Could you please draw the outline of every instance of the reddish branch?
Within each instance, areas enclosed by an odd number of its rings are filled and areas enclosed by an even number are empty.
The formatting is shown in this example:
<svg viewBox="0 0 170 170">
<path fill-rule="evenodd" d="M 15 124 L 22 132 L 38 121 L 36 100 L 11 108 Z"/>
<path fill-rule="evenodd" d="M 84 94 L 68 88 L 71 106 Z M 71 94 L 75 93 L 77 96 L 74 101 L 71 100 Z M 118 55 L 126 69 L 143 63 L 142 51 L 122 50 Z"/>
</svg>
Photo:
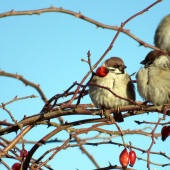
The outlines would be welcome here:
<svg viewBox="0 0 170 170">
<path fill-rule="evenodd" d="M 25 15 L 31 15 L 35 14 L 40 15 L 41 13 L 50 12 L 59 12 L 64 13 L 75 16 L 76 18 L 80 18 L 81 19 L 89 22 L 96 25 L 98 29 L 99 27 L 113 30 L 117 30 L 117 31 L 122 27 L 115 26 L 111 26 L 103 24 L 87 17 L 81 14 L 81 12 L 77 13 L 69 10 L 63 9 L 62 7 L 58 8 L 51 6 L 50 8 L 46 8 L 37 10 L 21 11 L 16 11 L 12 10 L 8 12 L 2 13 L 0 14 L 0 18 L 6 17 L 8 16 Z M 122 32 L 129 36 L 133 39 L 140 43 L 140 45 L 144 45 L 142 46 L 147 47 L 157 50 L 159 50 L 160 49 L 156 47 L 149 44 L 148 44 L 137 37 L 131 33 L 130 34 L 130 30 L 122 29 L 121 28 L 121 32 Z M 162 0 L 158 0 L 159 1 L 155 3 L 161 2 L 160 1 Z M 148 9 L 150 8 L 149 6 Z"/>
<path fill-rule="evenodd" d="M 105 89 L 109 91 L 116 97 L 120 98 L 120 99 L 128 101 L 136 105 L 137 105 L 139 104 L 134 101 L 133 100 L 124 98 L 114 93 L 110 88 L 103 86 L 101 86 L 97 84 L 90 82 L 90 83 L 86 85 L 82 85 L 76 82 L 74 84 L 79 86 L 82 87 L 90 86 L 90 85 L 99 87 Z"/>
<path fill-rule="evenodd" d="M 100 169 L 100 167 L 95 160 L 92 155 L 90 155 L 86 149 L 81 145 L 79 145 L 79 146 L 83 154 L 84 152 L 98 169 L 99 167 Z M 78 137 L 75 137 L 75 141 L 76 140 L 78 144 L 80 143 L 80 141 Z"/>
<path fill-rule="evenodd" d="M 86 109 L 86 107 L 92 107 L 92 105 L 90 104 L 85 105 L 85 104 L 83 105 L 79 105 L 79 107 L 75 109 L 76 105 L 71 105 L 68 107 L 64 107 L 63 105 L 63 109 L 69 108 L 73 108 L 74 109 L 66 110 L 59 110 L 53 111 L 46 113 L 43 114 L 43 113 L 31 116 L 32 117 L 28 117 L 18 123 L 22 125 L 22 127 L 27 126 L 25 125 L 30 125 L 38 123 L 39 121 L 48 120 L 61 116 L 74 115 L 100 115 L 100 110 L 98 109 Z M 155 112 L 153 111 L 159 112 L 163 112 L 163 107 L 161 106 L 141 106 L 133 105 L 130 105 L 126 106 L 120 106 L 119 108 L 120 112 L 129 111 L 136 111 L 133 113 L 129 112 L 123 115 L 123 119 L 124 118 L 134 115 L 137 115 L 149 112 Z M 1 129 L 0 130 L 0 135 L 2 135 L 16 131 L 19 129 L 17 125 L 11 125 L 11 126 Z M 112 108 L 114 109 L 106 110 L 106 113 L 115 113 L 119 110 L 116 108 Z M 167 111 L 166 115 L 169 115 L 170 113 L 168 112 Z M 102 121 L 104 119 L 98 119 Z M 81 123 L 83 123 L 83 121 L 78 122 Z M 74 123 L 73 126 L 75 126 Z"/>
<path fill-rule="evenodd" d="M 3 76 L 15 78 L 21 81 L 26 85 L 32 86 L 34 88 L 38 91 L 41 96 L 42 100 L 45 102 L 47 102 L 47 100 L 44 94 L 40 88 L 39 86 L 41 86 L 39 84 L 37 85 L 23 78 L 23 76 L 16 74 L 18 73 L 14 74 L 9 73 L 2 71 L 0 71 L 0 76 Z"/>
<path fill-rule="evenodd" d="M 148 150 L 147 159 L 147 166 L 148 170 L 150 170 L 149 162 L 150 160 L 149 159 L 150 151 L 153 145 L 153 144 L 157 143 L 154 141 L 154 133 L 157 127 L 162 119 L 163 118 L 159 118 L 159 119 L 156 125 L 155 124 L 155 128 L 152 130 L 151 135 L 152 133 L 152 142 Z"/>
<path fill-rule="evenodd" d="M 2 159 L 0 159 L 0 163 L 4 165 L 8 170 L 12 170 L 11 169 Z"/>
<path fill-rule="evenodd" d="M 16 136 L 11 142 L 11 143 L 4 148 L 2 153 L 1 151 L 0 153 L 0 157 L 3 153 L 3 152 L 7 152 L 8 151 L 15 146 L 17 142 L 21 139 L 21 136 L 26 134 L 32 127 L 33 126 L 27 126 L 23 131 L 21 135 L 21 133 Z"/>
<path fill-rule="evenodd" d="M 0 108 L 2 108 L 2 107 L 7 105 L 15 101 L 21 100 L 29 98 L 35 98 L 39 96 L 31 95 L 29 96 L 24 97 L 20 98 L 16 98 L 18 97 L 16 95 L 15 98 L 10 101 L 6 103 L 2 103 L 2 105 L 0 105 Z"/>
<path fill-rule="evenodd" d="M 89 128 L 84 130 L 80 130 L 76 133 L 71 135 L 70 136 L 61 147 L 57 147 L 55 152 L 54 150 L 55 149 L 52 149 L 54 152 L 50 157 L 49 159 L 48 159 L 39 166 L 36 169 L 40 168 L 50 160 L 53 159 L 53 158 L 58 152 L 64 148 L 64 146 L 66 146 L 71 139 L 76 137 L 78 135 L 84 133 L 88 133 L 88 132 L 96 127 L 108 124 L 113 124 L 110 122 L 103 122 L 105 123 L 100 123 L 92 126 L 92 127 Z M 39 147 L 40 146 L 43 144 L 45 144 L 46 141 L 54 135 L 64 129 L 62 128 L 64 127 L 60 127 L 54 130 L 43 138 L 36 144 L 33 147 L 30 151 L 24 163 L 23 168 L 25 170 L 28 168 L 30 160 L 33 154 Z M 42 158 L 37 160 L 39 161 L 45 156 L 44 154 Z M 67 129 L 69 127 L 68 125 Z M 48 152 L 49 151 L 45 152 L 48 153 Z"/>
<path fill-rule="evenodd" d="M 142 121 L 137 121 L 135 120 L 136 123 L 140 125 L 141 124 L 152 124 L 150 125 L 155 124 L 157 124 L 157 122 L 150 122 L 144 121 L 140 122 Z M 165 123 L 160 123 L 158 124 L 163 126 L 164 125 L 170 124 L 170 121 L 169 121 Z"/>
<path fill-rule="evenodd" d="M 111 144 L 120 146 L 124 146 L 124 144 L 114 142 L 110 141 L 105 141 L 101 142 L 93 143 L 86 142 L 82 142 L 78 144 L 74 144 L 66 146 L 65 149 L 69 147 L 74 147 L 82 145 L 89 145 L 96 146 L 104 144 Z M 140 151 L 143 153 L 148 153 L 148 150 L 146 150 L 130 145 L 126 144 L 127 149 L 128 148 L 132 148 Z M 169 158 L 165 153 L 159 152 L 152 152 L 150 151 L 151 154 L 155 154 L 164 156 L 165 157 L 170 160 L 170 156 Z"/>
</svg>

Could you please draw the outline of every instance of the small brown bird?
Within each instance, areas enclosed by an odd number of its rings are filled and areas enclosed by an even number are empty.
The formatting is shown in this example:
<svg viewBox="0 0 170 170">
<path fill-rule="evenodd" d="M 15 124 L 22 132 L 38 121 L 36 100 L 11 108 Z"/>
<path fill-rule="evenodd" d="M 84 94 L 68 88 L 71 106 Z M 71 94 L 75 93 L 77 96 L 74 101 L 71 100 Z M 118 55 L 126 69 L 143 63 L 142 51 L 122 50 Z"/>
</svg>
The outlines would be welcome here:
<svg viewBox="0 0 170 170">
<path fill-rule="evenodd" d="M 103 62 L 102 66 L 105 66 L 99 69 L 98 71 L 97 69 L 97 73 L 101 71 L 99 70 L 103 70 L 108 74 L 102 74 L 100 75 L 104 75 L 103 77 L 99 75 L 101 74 L 100 73 L 93 77 L 92 82 L 101 86 L 107 87 L 111 89 L 114 93 L 124 98 L 126 98 L 131 99 L 135 101 L 135 92 L 133 83 L 130 78 L 130 76 L 126 73 L 125 69 L 126 67 L 122 59 L 117 57 L 112 57 L 107 60 Z M 105 109 L 110 109 L 115 107 L 116 106 L 123 106 L 132 104 L 131 102 L 127 101 L 124 100 L 114 96 L 112 93 L 105 89 L 95 86 L 91 85 L 89 88 L 89 94 L 93 103 L 94 103 L 95 107 Z M 123 120 L 121 113 L 117 113 L 113 115 L 115 116 L 114 117 L 117 122 L 122 122 Z M 105 70 L 104 67 L 108 68 Z"/>
<path fill-rule="evenodd" d="M 170 102 L 170 62 L 169 58 L 167 54 L 161 51 L 150 51 L 145 58 L 141 63 L 142 64 L 144 64 L 144 68 L 141 68 L 137 74 L 136 76 L 137 84 L 137 88 L 140 95 L 146 100 L 147 100 L 155 105 L 161 105 L 166 104 Z"/>
<path fill-rule="evenodd" d="M 156 31 L 155 34 L 154 40 L 155 46 L 166 52 L 170 53 L 170 15 L 166 15 L 168 16 L 164 17 L 158 26 Z"/>
</svg>

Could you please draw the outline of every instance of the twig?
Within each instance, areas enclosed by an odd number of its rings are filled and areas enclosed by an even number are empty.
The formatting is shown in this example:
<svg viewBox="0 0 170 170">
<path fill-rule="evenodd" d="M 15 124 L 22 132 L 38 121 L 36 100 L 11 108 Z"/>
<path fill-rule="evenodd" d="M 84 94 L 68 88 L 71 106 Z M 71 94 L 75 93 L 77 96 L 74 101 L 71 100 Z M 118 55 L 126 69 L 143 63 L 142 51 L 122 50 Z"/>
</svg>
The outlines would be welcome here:
<svg viewBox="0 0 170 170">
<path fill-rule="evenodd" d="M 14 74 L 9 73 L 2 71 L 0 71 L 0 76 L 10 77 L 15 78 L 23 82 L 25 84 L 23 85 L 28 85 L 34 87 L 39 93 L 41 97 L 44 102 L 47 102 L 47 100 L 44 94 L 40 88 L 39 86 L 41 86 L 39 84 L 37 85 L 23 78 L 23 76 L 16 74 L 18 73 Z"/>
<path fill-rule="evenodd" d="M 1 159 L 0 158 L 0 163 L 4 165 L 8 170 L 13 170 Z"/>
<path fill-rule="evenodd" d="M 19 97 L 18 99 L 16 95 L 15 98 L 10 101 L 6 103 L 2 103 L 2 105 L 0 105 L 0 108 L 2 108 L 2 107 L 7 105 L 15 101 L 26 99 L 31 98 L 35 98 L 39 96 L 31 95 L 29 96 L 24 97 L 20 98 Z"/>
<path fill-rule="evenodd" d="M 25 135 L 32 127 L 33 126 L 28 126 L 23 130 L 24 131 L 19 134 L 10 142 L 11 143 L 7 145 L 9 146 L 7 146 L 3 149 L 3 152 L 1 152 L 0 153 L 0 157 L 3 153 L 4 152 L 6 152 L 10 150 L 11 148 L 15 146 L 17 142 L 21 139 L 21 134 L 22 133 L 22 135 Z"/>
<path fill-rule="evenodd" d="M 141 124 L 152 124 L 150 125 L 154 124 L 157 124 L 157 122 L 153 122 L 141 121 L 143 122 L 135 120 L 134 122 L 135 122 L 140 125 Z M 158 124 L 163 126 L 164 125 L 170 124 L 170 121 L 169 121 L 165 123 L 160 123 Z"/>
<path fill-rule="evenodd" d="M 90 155 L 86 149 L 81 145 L 80 144 L 80 149 L 81 149 L 83 153 L 85 153 L 88 157 L 93 163 L 97 168 L 101 168 L 100 167 L 95 160 L 92 155 Z M 79 145 L 80 141 L 79 138 L 75 137 L 75 139 Z"/>
<path fill-rule="evenodd" d="M 149 161 L 150 163 L 149 159 L 150 151 L 153 145 L 153 144 L 157 143 L 154 141 L 154 133 L 158 125 L 162 119 L 163 118 L 159 118 L 159 119 L 157 123 L 151 133 L 152 135 L 152 142 L 148 150 L 147 159 L 147 166 L 148 170 L 150 170 Z"/>
<path fill-rule="evenodd" d="M 83 85 L 80 84 L 76 82 L 74 84 L 84 88 L 84 87 L 94 85 L 92 86 L 96 86 L 107 90 L 111 92 L 114 96 L 119 98 L 130 102 L 136 105 L 140 105 L 131 99 L 124 98 L 114 93 L 110 88 L 103 86 L 101 86 L 97 84 L 90 82 L 89 84 Z"/>
<path fill-rule="evenodd" d="M 160 164 L 149 161 L 149 163 L 155 165 L 162 166 L 162 167 L 170 165 L 170 163 L 168 164 Z M 136 156 L 137 159 L 140 160 L 147 161 L 148 163 L 148 160 L 141 158 Z"/>
</svg>

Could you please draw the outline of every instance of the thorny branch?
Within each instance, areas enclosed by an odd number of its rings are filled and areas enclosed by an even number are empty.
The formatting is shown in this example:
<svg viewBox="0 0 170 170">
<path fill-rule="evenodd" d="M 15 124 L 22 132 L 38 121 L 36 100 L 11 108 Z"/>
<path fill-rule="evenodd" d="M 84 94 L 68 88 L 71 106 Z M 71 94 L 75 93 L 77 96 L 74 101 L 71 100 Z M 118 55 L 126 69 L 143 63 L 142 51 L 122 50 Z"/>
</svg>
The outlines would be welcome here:
<svg viewBox="0 0 170 170">
<path fill-rule="evenodd" d="M 6 17 L 8 16 L 25 15 L 34 15 L 32 14 L 40 15 L 41 13 L 50 12 L 59 12 L 64 13 L 75 16 L 75 18 L 79 18 L 95 25 L 96 25 L 97 28 L 104 28 L 118 31 L 121 28 L 117 26 L 112 26 L 103 24 L 90 18 L 86 17 L 86 16 L 81 14 L 81 12 L 77 13 L 69 10 L 63 9 L 62 7 L 58 8 L 55 8 L 52 4 L 50 8 L 46 8 L 37 10 L 21 11 L 15 11 L 14 9 L 8 12 L 2 13 L 0 14 L 0 18 Z M 133 39 L 140 43 L 138 44 L 145 46 L 143 47 L 148 47 L 157 50 L 159 50 L 160 49 L 156 47 L 149 44 L 148 44 L 137 37 L 131 33 L 130 34 L 130 30 L 126 29 L 121 29 L 121 32 L 129 36 Z M 160 2 L 162 0 L 158 0 L 156 3 Z"/>
<path fill-rule="evenodd" d="M 165 106 L 140 105 L 130 99 L 126 99 L 119 96 L 113 92 L 109 89 L 89 82 L 85 85 L 83 85 L 84 82 L 90 74 L 90 73 L 95 74 L 93 70 L 94 70 L 101 61 L 112 48 L 114 43 L 120 32 L 122 32 L 128 35 L 137 41 L 142 45 L 158 50 L 159 49 L 146 43 L 142 41 L 133 35 L 127 30 L 123 29 L 124 25 L 132 19 L 137 16 L 149 10 L 153 6 L 162 1 L 158 0 L 157 1 L 145 9 L 138 13 L 134 15 L 121 24 L 121 27 L 116 27 L 105 25 L 84 16 L 81 12 L 77 13 L 59 8 L 52 7 L 44 9 L 28 11 L 21 11 L 15 12 L 14 10 L 0 14 L 0 18 L 7 16 L 20 15 L 28 15 L 37 14 L 39 15 L 44 12 L 61 12 L 69 14 L 87 21 L 92 23 L 99 27 L 117 30 L 117 34 L 115 36 L 107 49 L 101 57 L 92 68 L 91 64 L 90 55 L 90 51 L 88 51 L 88 61 L 81 59 L 89 64 L 90 70 L 82 80 L 80 83 L 75 82 L 74 84 L 67 89 L 64 93 L 55 95 L 51 99 L 47 101 L 46 97 L 39 87 L 40 86 L 31 82 L 16 74 L 7 73 L 3 71 L 0 71 L 0 76 L 12 77 L 21 80 L 26 85 L 30 85 L 38 91 L 42 98 L 45 104 L 40 114 L 33 115 L 29 117 L 24 116 L 24 119 L 18 122 L 12 115 L 5 107 L 6 105 L 18 100 L 33 97 L 37 97 L 33 95 L 27 97 L 19 98 L 15 97 L 13 100 L 1 105 L 0 104 L 0 108 L 2 108 L 8 112 L 15 124 L 8 123 L 6 120 L 0 121 L 0 125 L 4 125 L 8 127 L 0 129 L 0 135 L 4 135 L 21 129 L 21 133 L 16 136 L 11 142 L 7 142 L 1 136 L 0 139 L 5 142 L 6 142 L 6 146 L 0 141 L 0 146 L 4 146 L 4 149 L 0 149 L 0 157 L 7 157 L 22 161 L 23 167 L 26 170 L 28 167 L 30 162 L 35 165 L 34 169 L 41 169 L 42 165 L 52 169 L 45 164 L 49 161 L 60 151 L 67 148 L 72 147 L 79 146 L 83 152 L 87 153 L 86 154 L 96 166 L 98 170 L 115 169 L 121 169 L 123 168 L 116 165 L 110 165 L 101 169 L 94 159 L 86 150 L 82 145 L 89 145 L 112 144 L 126 147 L 135 149 L 147 154 L 147 160 L 141 158 L 137 158 L 147 161 L 148 170 L 149 168 L 150 170 L 149 163 L 155 164 L 157 163 L 152 163 L 149 159 L 149 154 L 158 154 L 170 159 L 165 153 L 159 152 L 155 152 L 151 151 L 152 145 L 155 143 L 154 138 L 157 138 L 162 135 L 159 133 L 155 133 L 156 128 L 160 125 L 165 125 L 159 122 L 163 119 L 159 117 L 159 119 L 151 133 L 145 132 L 141 130 L 124 130 L 120 129 L 119 125 L 115 122 L 112 116 L 104 118 L 101 118 L 78 120 L 71 122 L 64 121 L 60 116 L 79 115 L 100 115 L 100 109 L 88 109 L 90 108 L 94 108 L 94 104 L 79 104 L 82 97 L 88 94 L 88 90 L 85 90 L 88 85 L 94 85 L 103 88 L 110 91 L 115 97 L 119 97 L 123 100 L 128 100 L 135 105 L 124 106 L 120 106 L 119 109 L 122 112 L 127 112 L 122 116 L 125 118 L 132 116 L 155 111 L 163 114 L 163 118 L 165 119 L 165 115 L 170 115 L 170 113 L 166 111 L 169 110 L 170 105 Z M 23 151 L 25 142 L 23 136 L 29 131 L 37 125 L 42 125 L 42 124 L 50 126 L 57 127 L 56 128 L 37 142 L 34 145 L 27 155 L 23 160 L 15 153 L 13 149 L 16 149 L 16 145 L 22 137 Z M 67 131 L 70 135 L 68 139 L 64 141 L 60 147 L 56 147 L 51 149 L 47 151 L 36 160 L 32 158 L 33 155 L 37 150 L 40 146 L 48 142 L 48 140 L 56 134 L 63 130 Z M 87 137 L 83 141 L 77 136 L 91 131 L 95 131 L 99 133 L 104 133 L 110 135 L 115 135 L 122 136 L 123 144 L 118 143 L 110 141 L 106 142 L 87 143 Z M 148 136 L 152 138 L 151 144 L 148 150 L 144 150 L 131 145 L 125 144 L 123 136 L 127 134 L 138 134 Z M 117 126 L 118 131 L 110 131 L 103 128 L 99 128 L 98 126 L 110 125 L 115 124 L 116 128 Z M 58 99 L 62 97 L 72 96 L 71 100 L 68 100 L 62 103 L 57 103 Z M 106 110 L 106 115 L 117 112 L 118 107 L 112 109 Z M 40 162 L 45 155 L 51 152 L 53 152 L 50 157 L 43 162 Z M 51 118 L 60 118 L 60 125 L 54 122 L 50 122 Z M 79 125 L 85 124 L 87 125 L 91 123 L 94 123 L 87 128 L 79 128 Z M 10 168 L 1 158 L 1 162 L 7 169 L 11 169 Z M 76 84 L 79 87 L 74 91 L 70 92 L 70 91 Z M 139 124 L 143 123 L 154 124 L 151 122 L 144 122 L 135 121 Z M 77 144 L 69 144 L 72 140 L 74 138 Z M 78 101 L 76 105 L 71 103 L 78 98 Z M 6 152 L 8 151 L 12 152 L 15 156 L 15 157 Z M 159 166 L 166 166 L 170 164 L 163 164 Z M 84 88 L 81 92 L 80 90 L 80 86 Z M 98 134 L 93 138 L 97 139 Z M 127 170 L 132 170 L 132 168 L 127 168 Z M 77 129 L 73 128 L 77 125 Z M 25 127 L 25 129 L 21 128 Z"/>
<path fill-rule="evenodd" d="M 26 85 L 27 85 L 31 86 L 37 90 L 41 96 L 42 100 L 45 102 L 47 102 L 47 100 L 44 94 L 40 88 L 40 86 L 38 83 L 37 85 L 29 81 L 24 78 L 23 77 L 23 76 L 16 74 L 18 73 L 14 74 L 9 73 L 2 71 L 0 71 L 0 76 L 10 77 L 15 78 L 23 82 L 25 86 Z"/>
</svg>

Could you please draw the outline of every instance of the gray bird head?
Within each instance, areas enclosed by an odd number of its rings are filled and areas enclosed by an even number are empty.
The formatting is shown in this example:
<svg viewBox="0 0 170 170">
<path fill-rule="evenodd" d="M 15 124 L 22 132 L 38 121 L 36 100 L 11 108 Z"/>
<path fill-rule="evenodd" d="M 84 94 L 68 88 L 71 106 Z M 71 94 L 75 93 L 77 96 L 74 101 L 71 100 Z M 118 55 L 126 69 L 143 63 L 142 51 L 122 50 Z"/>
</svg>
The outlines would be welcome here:
<svg viewBox="0 0 170 170">
<path fill-rule="evenodd" d="M 106 66 L 109 70 L 113 71 L 117 69 L 123 74 L 124 74 L 124 70 L 126 67 L 124 64 L 123 60 L 121 58 L 117 57 L 112 57 L 103 62 L 102 66 Z"/>
</svg>

